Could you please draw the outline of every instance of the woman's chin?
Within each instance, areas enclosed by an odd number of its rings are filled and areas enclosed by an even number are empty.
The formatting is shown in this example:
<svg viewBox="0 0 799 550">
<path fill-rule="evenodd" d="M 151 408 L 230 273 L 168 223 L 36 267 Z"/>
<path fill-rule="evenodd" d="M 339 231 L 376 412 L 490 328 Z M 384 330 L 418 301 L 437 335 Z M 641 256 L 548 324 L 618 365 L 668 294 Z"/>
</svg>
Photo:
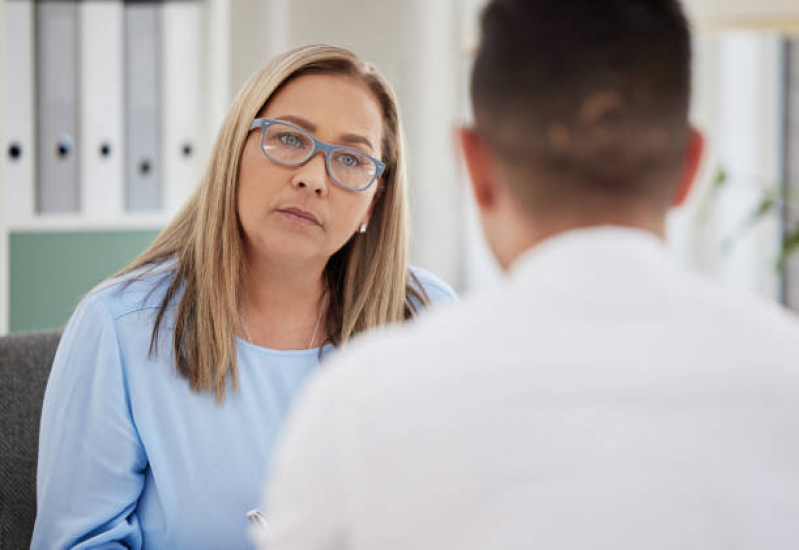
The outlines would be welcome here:
<svg viewBox="0 0 799 550">
<path fill-rule="evenodd" d="M 302 263 L 322 260 L 326 261 L 327 255 L 318 243 L 308 239 L 286 237 L 286 238 L 266 243 L 255 252 L 265 260 L 285 262 L 288 263 Z"/>
</svg>

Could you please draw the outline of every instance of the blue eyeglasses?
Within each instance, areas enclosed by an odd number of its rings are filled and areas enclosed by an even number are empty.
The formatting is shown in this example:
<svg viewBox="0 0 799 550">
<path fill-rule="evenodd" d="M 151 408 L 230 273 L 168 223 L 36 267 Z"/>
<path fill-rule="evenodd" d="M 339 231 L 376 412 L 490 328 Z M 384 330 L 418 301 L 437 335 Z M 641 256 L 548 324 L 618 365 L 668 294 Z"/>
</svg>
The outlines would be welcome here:
<svg viewBox="0 0 799 550">
<path fill-rule="evenodd" d="M 250 130 L 261 129 L 261 150 L 266 157 L 273 161 L 286 166 L 298 166 L 308 162 L 319 150 L 324 153 L 327 173 L 336 184 L 348 190 L 357 192 L 366 191 L 385 170 L 385 163 L 355 148 L 328 144 L 318 139 L 300 127 L 285 122 L 264 118 L 256 118 L 251 125 Z"/>
</svg>

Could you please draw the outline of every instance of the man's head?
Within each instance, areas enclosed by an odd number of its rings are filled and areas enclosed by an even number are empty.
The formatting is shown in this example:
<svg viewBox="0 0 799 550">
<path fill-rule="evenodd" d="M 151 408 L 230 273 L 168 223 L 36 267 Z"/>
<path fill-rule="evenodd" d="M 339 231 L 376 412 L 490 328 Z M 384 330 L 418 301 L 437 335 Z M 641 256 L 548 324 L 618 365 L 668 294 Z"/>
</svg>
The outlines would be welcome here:
<svg viewBox="0 0 799 550">
<path fill-rule="evenodd" d="M 702 146 L 701 139 L 688 123 L 691 51 L 688 24 L 677 0 L 492 0 L 485 9 L 481 23 L 482 36 L 472 75 L 471 88 L 476 126 L 475 131 L 462 131 L 461 140 L 489 241 L 503 266 L 535 241 L 568 228 L 605 224 L 630 225 L 661 232 L 667 208 L 683 199 L 696 170 Z M 522 221 L 531 235 L 526 245 L 512 225 Z"/>
</svg>

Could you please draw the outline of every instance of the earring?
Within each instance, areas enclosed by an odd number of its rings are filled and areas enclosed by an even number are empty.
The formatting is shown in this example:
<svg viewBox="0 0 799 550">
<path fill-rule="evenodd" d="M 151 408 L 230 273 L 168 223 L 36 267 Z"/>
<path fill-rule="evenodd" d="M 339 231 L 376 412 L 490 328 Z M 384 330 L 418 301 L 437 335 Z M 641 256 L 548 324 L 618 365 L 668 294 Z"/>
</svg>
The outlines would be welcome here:
<svg viewBox="0 0 799 550">
<path fill-rule="evenodd" d="M 359 227 L 359 233 L 363 234 L 365 233 L 367 229 L 367 225 L 366 223 L 362 223 Z"/>
</svg>

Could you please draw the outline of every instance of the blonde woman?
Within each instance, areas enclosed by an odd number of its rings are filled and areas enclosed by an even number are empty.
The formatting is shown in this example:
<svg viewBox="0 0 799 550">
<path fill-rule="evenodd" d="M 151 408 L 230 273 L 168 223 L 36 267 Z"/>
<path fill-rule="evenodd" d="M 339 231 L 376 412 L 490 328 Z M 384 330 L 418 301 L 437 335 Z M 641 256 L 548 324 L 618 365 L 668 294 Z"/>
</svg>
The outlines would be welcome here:
<svg viewBox="0 0 799 550">
<path fill-rule="evenodd" d="M 396 100 L 388 84 L 373 68 L 345 49 L 314 45 L 289 52 L 266 64 L 250 78 L 228 111 L 201 184 L 186 206 L 141 257 L 82 301 L 67 326 L 53 366 L 43 408 L 37 485 L 38 509 L 32 547 L 52 549 L 65 547 L 248 548 L 246 512 L 257 505 L 275 439 L 294 396 L 325 355 L 357 334 L 380 325 L 409 319 L 430 302 L 454 300 L 452 289 L 426 272 L 407 268 L 407 206 L 402 135 Z"/>
</svg>

